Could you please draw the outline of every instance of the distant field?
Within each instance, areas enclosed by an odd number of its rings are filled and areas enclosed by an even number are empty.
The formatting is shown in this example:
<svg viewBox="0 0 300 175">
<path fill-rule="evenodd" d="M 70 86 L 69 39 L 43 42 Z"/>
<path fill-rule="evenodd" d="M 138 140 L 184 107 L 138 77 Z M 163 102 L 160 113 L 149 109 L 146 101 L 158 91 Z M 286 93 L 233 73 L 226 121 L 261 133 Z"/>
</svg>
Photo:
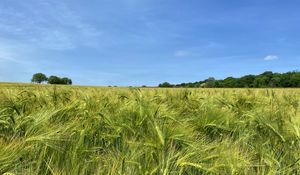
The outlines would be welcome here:
<svg viewBox="0 0 300 175">
<path fill-rule="evenodd" d="M 27 174 L 99 174 L 108 175 L 123 174 L 128 175 L 153 174 L 157 175 L 180 174 L 184 175 L 203 174 L 300 174 L 300 89 L 200 89 L 118 88 L 67 86 L 39 85 L 11 83 L 0 83 L 0 173 Z"/>
</svg>

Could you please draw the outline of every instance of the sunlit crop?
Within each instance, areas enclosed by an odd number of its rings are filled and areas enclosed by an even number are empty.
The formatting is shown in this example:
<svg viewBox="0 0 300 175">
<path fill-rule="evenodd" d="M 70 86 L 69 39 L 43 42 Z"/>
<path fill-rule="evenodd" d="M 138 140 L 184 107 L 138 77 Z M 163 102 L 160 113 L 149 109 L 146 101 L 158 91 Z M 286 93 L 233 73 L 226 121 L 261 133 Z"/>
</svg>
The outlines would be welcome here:
<svg viewBox="0 0 300 175">
<path fill-rule="evenodd" d="M 132 175 L 149 174 L 158 175 L 180 174 L 184 175 L 201 174 L 300 174 L 300 89 L 197 89 L 115 88 L 79 87 L 42 85 L 1 84 L 0 89 L 0 173 L 25 174 L 94 174 L 113 175 L 117 174 Z"/>
</svg>

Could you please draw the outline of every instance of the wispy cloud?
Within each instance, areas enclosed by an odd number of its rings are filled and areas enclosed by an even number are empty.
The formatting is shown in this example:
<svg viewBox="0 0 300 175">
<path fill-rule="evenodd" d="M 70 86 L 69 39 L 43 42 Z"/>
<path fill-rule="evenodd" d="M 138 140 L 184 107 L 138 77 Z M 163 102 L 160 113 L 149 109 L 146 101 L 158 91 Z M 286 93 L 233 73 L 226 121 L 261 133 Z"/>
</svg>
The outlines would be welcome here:
<svg viewBox="0 0 300 175">
<path fill-rule="evenodd" d="M 50 30 L 52 31 L 46 30 L 44 30 L 39 33 L 40 37 L 38 38 L 33 38 L 29 41 L 35 45 L 39 47 L 54 50 L 68 50 L 76 48 L 76 44 L 69 35 L 64 32 L 60 30 Z"/>
<path fill-rule="evenodd" d="M 275 60 L 280 58 L 276 55 L 268 55 L 265 57 L 264 58 L 265 61 L 270 61 Z"/>
<path fill-rule="evenodd" d="M 26 62 L 25 59 L 26 56 L 22 54 L 25 54 L 25 52 L 29 52 L 30 49 L 28 47 L 15 43 L 11 42 L 7 40 L 2 40 L 0 37 L 0 62 L 5 63 L 11 62 L 12 63 L 24 64 Z"/>
<path fill-rule="evenodd" d="M 42 1 L 34 3 L 22 2 L 18 2 L 16 6 L 9 8 L 0 5 L 0 33 L 5 34 L 4 36 L 9 36 L 10 39 L 14 39 L 21 42 L 35 46 L 33 47 L 54 50 L 69 50 L 81 46 L 93 46 L 96 44 L 95 39 L 101 36 L 102 32 L 98 30 L 87 22 L 77 13 L 73 10 L 64 2 L 53 0 L 55 1 Z"/>
<path fill-rule="evenodd" d="M 15 62 L 15 60 L 11 54 L 11 53 L 4 52 L 3 50 L 0 50 L 0 62 L 12 61 Z"/>
<path fill-rule="evenodd" d="M 186 57 L 191 55 L 192 54 L 188 51 L 184 50 L 177 50 L 176 52 L 175 50 L 174 56 L 179 57 Z"/>
<path fill-rule="evenodd" d="M 32 70 L 34 70 L 34 64 L 36 63 L 36 59 L 35 58 L 31 58 L 33 49 L 22 44 L 1 38 L 0 39 L 0 81 L 19 81 L 24 82 L 28 81 L 29 78 Z"/>
<path fill-rule="evenodd" d="M 207 57 L 209 56 L 204 54 L 211 52 L 213 50 L 218 50 L 223 49 L 223 45 L 220 43 L 219 43 L 212 41 L 203 41 L 203 42 L 196 44 L 198 45 L 182 48 L 184 49 L 179 49 L 174 52 L 174 56 L 177 57 L 198 57 L 203 56 Z"/>
</svg>

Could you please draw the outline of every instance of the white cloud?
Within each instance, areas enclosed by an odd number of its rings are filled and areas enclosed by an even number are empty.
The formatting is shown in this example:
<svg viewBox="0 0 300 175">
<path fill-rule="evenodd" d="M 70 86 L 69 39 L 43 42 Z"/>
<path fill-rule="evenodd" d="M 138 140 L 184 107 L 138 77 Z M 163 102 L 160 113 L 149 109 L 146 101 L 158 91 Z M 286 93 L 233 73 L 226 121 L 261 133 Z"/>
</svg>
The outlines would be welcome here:
<svg viewBox="0 0 300 175">
<path fill-rule="evenodd" d="M 0 68 L 3 72 L 13 70 L 15 70 L 18 65 L 23 71 L 28 69 L 29 70 L 33 68 L 33 66 L 42 58 L 36 58 L 35 53 L 37 53 L 37 50 L 35 49 L 30 45 L 23 44 L 22 42 L 16 42 L 18 41 L 4 39 L 0 37 Z"/>
<path fill-rule="evenodd" d="M 45 48 L 55 50 L 68 50 L 76 48 L 76 46 L 72 39 L 69 35 L 62 31 L 58 30 L 48 31 L 50 30 L 44 30 L 44 31 L 40 33 L 40 37 L 41 36 L 39 39 L 35 38 L 31 39 L 31 42 L 36 45 L 42 48 Z"/>
<path fill-rule="evenodd" d="M 269 55 L 265 57 L 264 58 L 265 61 L 270 61 L 275 60 L 279 58 L 277 55 Z"/>
<path fill-rule="evenodd" d="M 183 50 L 178 50 L 176 51 L 175 51 L 174 55 L 177 57 L 186 57 L 191 55 L 191 53 L 187 51 Z"/>
</svg>

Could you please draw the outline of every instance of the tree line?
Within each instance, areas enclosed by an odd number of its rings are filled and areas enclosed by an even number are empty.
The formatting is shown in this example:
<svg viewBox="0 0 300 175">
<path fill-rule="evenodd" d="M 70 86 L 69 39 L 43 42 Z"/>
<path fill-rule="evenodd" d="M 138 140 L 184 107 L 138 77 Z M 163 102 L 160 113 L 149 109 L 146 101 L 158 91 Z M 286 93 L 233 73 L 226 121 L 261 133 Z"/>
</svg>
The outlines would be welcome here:
<svg viewBox="0 0 300 175">
<path fill-rule="evenodd" d="M 200 87 L 205 88 L 256 88 L 279 87 L 300 87 L 300 72 L 298 71 L 293 71 L 285 73 L 274 73 L 271 71 L 267 71 L 263 73 L 258 75 L 246 75 L 239 78 L 230 77 L 224 78 L 226 79 L 217 80 L 213 77 L 209 77 L 208 79 L 201 81 L 189 83 L 173 84 L 166 82 L 159 84 L 158 87 L 185 87 L 196 88 Z"/>
<path fill-rule="evenodd" d="M 54 76 L 54 75 L 47 77 L 45 74 L 41 73 L 37 73 L 33 75 L 31 81 L 32 83 L 36 83 L 40 84 L 46 82 L 44 83 L 53 84 L 57 84 L 72 85 L 72 80 L 70 78 L 66 77 L 60 78 L 62 77 Z"/>
</svg>

